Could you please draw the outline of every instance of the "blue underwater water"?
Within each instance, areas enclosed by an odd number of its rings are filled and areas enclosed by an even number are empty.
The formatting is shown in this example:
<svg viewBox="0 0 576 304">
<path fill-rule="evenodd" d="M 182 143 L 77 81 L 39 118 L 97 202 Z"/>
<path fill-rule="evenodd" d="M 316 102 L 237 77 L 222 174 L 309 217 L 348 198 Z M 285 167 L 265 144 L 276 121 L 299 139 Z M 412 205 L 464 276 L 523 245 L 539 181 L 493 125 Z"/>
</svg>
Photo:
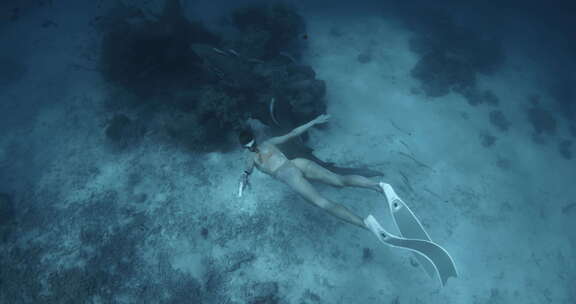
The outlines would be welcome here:
<svg viewBox="0 0 576 304">
<path fill-rule="evenodd" d="M 0 303 L 248 303 L 252 304 L 391 303 L 490 303 L 576 304 L 576 66 L 576 5 L 569 1 L 362 1 L 270 1 L 4 0 L 0 2 Z"/>
</svg>

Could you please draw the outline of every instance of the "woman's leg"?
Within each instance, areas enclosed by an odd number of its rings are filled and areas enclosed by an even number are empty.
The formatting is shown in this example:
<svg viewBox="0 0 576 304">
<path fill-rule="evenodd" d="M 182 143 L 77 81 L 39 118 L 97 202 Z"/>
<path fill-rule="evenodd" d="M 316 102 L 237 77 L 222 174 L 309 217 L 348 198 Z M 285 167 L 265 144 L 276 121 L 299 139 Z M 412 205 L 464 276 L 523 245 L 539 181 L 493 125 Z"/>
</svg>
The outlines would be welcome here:
<svg viewBox="0 0 576 304">
<path fill-rule="evenodd" d="M 295 167 L 289 167 L 287 168 L 281 168 L 282 172 L 277 173 L 276 177 L 288 185 L 309 202 L 325 210 L 331 214 L 345 221 L 361 228 L 369 230 L 364 223 L 362 218 L 354 214 L 348 209 L 340 204 L 330 201 L 319 194 L 316 190 L 304 177 L 301 171 Z"/>
<path fill-rule="evenodd" d="M 363 176 L 355 175 L 339 175 L 309 160 L 300 158 L 297 158 L 290 161 L 301 170 L 306 178 L 319 181 L 336 187 L 342 187 L 346 186 L 366 188 L 382 193 L 382 189 L 379 185 L 379 182 L 373 181 Z"/>
</svg>

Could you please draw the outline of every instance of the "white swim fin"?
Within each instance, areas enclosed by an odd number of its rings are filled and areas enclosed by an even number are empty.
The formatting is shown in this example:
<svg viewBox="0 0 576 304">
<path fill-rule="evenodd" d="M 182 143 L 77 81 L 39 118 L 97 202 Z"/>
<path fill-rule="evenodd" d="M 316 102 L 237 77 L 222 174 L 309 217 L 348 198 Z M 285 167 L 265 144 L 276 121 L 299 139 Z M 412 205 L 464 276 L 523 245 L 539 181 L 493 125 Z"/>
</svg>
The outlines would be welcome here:
<svg viewBox="0 0 576 304">
<path fill-rule="evenodd" d="M 432 241 L 413 239 L 409 239 L 397 236 L 390 233 L 383 228 L 381 226 L 371 214 L 363 221 L 382 243 L 394 247 L 407 249 L 417 254 L 427 261 L 434 269 L 434 271 L 438 276 L 443 287 L 445 285 L 449 277 L 456 277 L 457 273 L 452 259 L 446 250 Z"/>
<path fill-rule="evenodd" d="M 419 220 L 412 211 L 398 196 L 389 184 L 381 182 L 380 185 L 387 199 L 388 203 L 394 222 L 402 237 L 407 240 L 419 240 L 428 242 L 433 244 L 441 249 L 440 251 L 433 249 L 434 253 L 418 245 L 416 246 L 422 250 L 416 251 L 415 256 L 426 272 L 432 277 L 437 273 L 440 278 L 444 286 L 449 277 L 457 277 L 457 271 L 452 258 L 446 250 L 433 242 Z M 422 251 L 437 255 L 433 260 L 428 256 L 422 255 Z M 417 243 L 412 242 L 414 246 Z"/>
</svg>

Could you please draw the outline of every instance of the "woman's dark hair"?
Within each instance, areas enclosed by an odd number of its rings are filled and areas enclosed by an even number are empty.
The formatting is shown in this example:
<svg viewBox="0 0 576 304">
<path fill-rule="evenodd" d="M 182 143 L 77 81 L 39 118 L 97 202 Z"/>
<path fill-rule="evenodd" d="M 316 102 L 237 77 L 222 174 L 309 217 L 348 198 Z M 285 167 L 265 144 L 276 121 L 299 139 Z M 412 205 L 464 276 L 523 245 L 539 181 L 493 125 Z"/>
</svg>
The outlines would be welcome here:
<svg viewBox="0 0 576 304">
<path fill-rule="evenodd" d="M 241 145 L 245 145 L 247 144 L 254 139 L 254 135 L 251 129 L 243 129 L 239 134 L 239 141 Z"/>
</svg>

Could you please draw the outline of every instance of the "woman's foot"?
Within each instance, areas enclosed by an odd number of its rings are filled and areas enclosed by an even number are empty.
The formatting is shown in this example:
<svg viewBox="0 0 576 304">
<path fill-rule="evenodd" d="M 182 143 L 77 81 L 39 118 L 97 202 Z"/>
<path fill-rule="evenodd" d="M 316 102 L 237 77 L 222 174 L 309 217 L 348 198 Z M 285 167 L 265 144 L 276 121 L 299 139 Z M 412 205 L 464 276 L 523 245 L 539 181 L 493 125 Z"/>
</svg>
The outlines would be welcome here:
<svg viewBox="0 0 576 304">
<path fill-rule="evenodd" d="M 370 230 L 381 242 L 385 242 L 385 240 L 387 237 L 387 233 L 372 215 L 368 215 L 363 221 L 368 230 Z"/>
<path fill-rule="evenodd" d="M 396 211 L 405 206 L 405 204 L 396 193 L 390 184 L 385 183 L 380 181 L 379 185 L 382 190 L 383 193 L 386 197 L 392 211 Z"/>
<path fill-rule="evenodd" d="M 378 187 L 378 191 L 383 194 L 386 194 L 386 188 L 389 187 L 391 188 L 390 185 L 382 181 L 380 182 L 378 182 L 377 187 Z"/>
</svg>

